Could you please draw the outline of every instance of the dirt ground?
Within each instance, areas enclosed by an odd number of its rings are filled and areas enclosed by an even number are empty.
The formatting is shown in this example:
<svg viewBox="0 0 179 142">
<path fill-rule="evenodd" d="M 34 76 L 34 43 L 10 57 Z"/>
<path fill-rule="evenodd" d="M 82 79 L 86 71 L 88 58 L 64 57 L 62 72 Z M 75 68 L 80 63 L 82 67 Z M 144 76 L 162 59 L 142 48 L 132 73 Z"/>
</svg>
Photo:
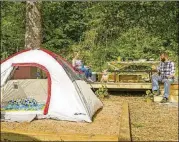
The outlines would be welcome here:
<svg viewBox="0 0 179 142">
<path fill-rule="evenodd" d="M 43 132 L 47 133 L 51 133 L 72 134 L 86 134 L 93 135 L 97 134 L 102 135 L 118 135 L 119 133 L 119 123 L 121 111 L 121 102 L 116 102 L 118 101 L 113 102 L 109 100 L 104 100 L 103 102 L 104 106 L 103 109 L 98 112 L 94 117 L 93 123 L 76 122 L 60 121 L 47 119 L 41 120 L 35 120 L 29 123 L 27 122 L 22 123 L 12 122 L 2 122 L 1 125 L 1 130 L 11 130 L 29 132 L 39 132 L 43 133 Z"/>
<path fill-rule="evenodd" d="M 125 96 L 113 96 L 110 100 L 117 101 L 121 101 L 119 102 L 127 101 L 129 104 L 131 125 L 132 139 L 134 141 L 178 141 L 178 107 L 177 105 L 173 106 L 165 105 L 157 103 L 152 102 L 154 103 L 148 104 L 150 103 L 145 102 L 143 97 L 140 97 L 141 93 L 139 96 L 131 96 L 128 94 Z"/>
<path fill-rule="evenodd" d="M 63 121 L 49 120 L 36 120 L 30 123 L 20 123 L 12 122 L 14 123 L 1 122 L 1 130 L 19 130 L 29 132 L 48 132 L 59 133 L 79 134 L 77 133 L 83 134 L 87 134 L 94 135 L 92 134 L 111 135 L 118 135 L 119 131 L 119 121 L 121 110 L 121 106 L 123 102 L 127 101 L 129 104 L 131 124 L 132 140 L 135 141 L 178 141 L 178 107 L 176 106 L 161 105 L 156 103 L 152 103 L 150 104 L 144 101 L 144 98 L 140 95 L 136 96 L 128 94 L 121 96 L 123 94 L 119 93 L 118 94 L 114 94 L 107 100 L 103 101 L 104 107 L 94 118 L 94 123 L 80 123 Z"/>
</svg>

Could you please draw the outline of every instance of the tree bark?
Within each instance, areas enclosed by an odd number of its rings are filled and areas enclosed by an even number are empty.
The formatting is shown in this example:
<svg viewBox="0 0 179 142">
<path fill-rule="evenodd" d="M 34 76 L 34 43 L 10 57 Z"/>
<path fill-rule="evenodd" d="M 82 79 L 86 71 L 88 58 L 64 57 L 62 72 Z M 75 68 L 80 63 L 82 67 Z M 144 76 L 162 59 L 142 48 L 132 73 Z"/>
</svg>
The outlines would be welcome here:
<svg viewBox="0 0 179 142">
<path fill-rule="evenodd" d="M 27 1 L 26 4 L 26 25 L 25 42 L 25 49 L 29 48 L 33 49 L 37 49 L 41 47 L 42 39 L 42 34 L 41 17 L 41 2 L 33 1 Z"/>
</svg>

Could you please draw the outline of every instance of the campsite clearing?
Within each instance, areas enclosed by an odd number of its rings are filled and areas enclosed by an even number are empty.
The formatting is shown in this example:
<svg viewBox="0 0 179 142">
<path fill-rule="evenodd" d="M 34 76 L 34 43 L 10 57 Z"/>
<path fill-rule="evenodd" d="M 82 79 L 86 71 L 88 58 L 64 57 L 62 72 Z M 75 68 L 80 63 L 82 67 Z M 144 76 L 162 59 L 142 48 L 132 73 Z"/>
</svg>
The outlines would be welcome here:
<svg viewBox="0 0 179 142">
<path fill-rule="evenodd" d="M 92 135 L 90 136 L 97 135 L 103 135 L 107 137 L 108 136 L 116 136 L 116 139 L 119 133 L 119 126 L 121 110 L 122 102 L 119 102 L 115 101 L 115 102 L 108 100 L 103 100 L 103 102 L 104 106 L 102 110 L 99 110 L 97 114 L 95 115 L 93 119 L 94 119 L 92 123 L 73 122 L 65 121 L 50 120 L 46 119 L 42 120 L 35 120 L 29 123 L 25 122 L 24 123 L 10 122 L 2 122 L 1 125 L 1 132 L 13 131 L 16 132 L 37 133 L 51 133 L 55 134 L 82 135 Z"/>
<path fill-rule="evenodd" d="M 30 123 L 2 122 L 1 125 L 1 132 L 6 131 L 21 131 L 29 133 L 31 132 L 35 133 L 39 133 L 44 132 L 44 133 L 63 134 L 68 134 L 73 136 L 77 136 L 77 134 L 82 135 L 85 139 L 84 135 L 93 136 L 97 136 L 98 140 L 100 139 L 99 135 L 105 135 L 109 141 L 115 140 L 113 136 L 117 136 L 120 128 L 119 119 L 121 118 L 120 113 L 121 115 L 121 109 L 123 102 L 128 102 L 129 106 L 132 140 L 135 141 L 178 141 L 178 106 L 172 106 L 162 105 L 155 103 L 146 103 L 141 95 L 134 96 L 134 94 L 127 94 L 119 97 L 119 92 L 109 97 L 111 98 L 103 101 L 105 107 L 101 111 L 97 113 L 92 123 L 86 123 L 74 122 L 51 120 L 36 120 Z M 50 134 L 49 136 L 43 136 L 44 138 L 43 140 L 48 137 L 50 138 Z M 2 135 L 2 137 L 6 135 Z"/>
<path fill-rule="evenodd" d="M 113 102 L 117 101 L 124 102 L 128 102 L 129 106 L 130 120 L 131 127 L 132 141 L 178 141 L 178 104 L 174 105 L 175 106 L 164 104 L 154 103 L 156 102 L 149 103 L 145 102 L 143 97 L 142 96 L 143 92 L 139 93 L 134 92 L 126 93 L 126 95 L 121 96 L 120 92 L 116 92 L 116 96 L 115 94 L 110 98 Z"/>
</svg>

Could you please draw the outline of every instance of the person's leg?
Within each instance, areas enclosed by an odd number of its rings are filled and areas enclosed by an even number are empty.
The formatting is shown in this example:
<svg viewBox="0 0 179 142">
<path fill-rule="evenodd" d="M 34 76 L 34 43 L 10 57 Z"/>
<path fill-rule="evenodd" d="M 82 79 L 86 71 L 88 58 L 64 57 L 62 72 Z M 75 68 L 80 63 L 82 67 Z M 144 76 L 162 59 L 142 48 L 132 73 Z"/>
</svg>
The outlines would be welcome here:
<svg viewBox="0 0 179 142">
<path fill-rule="evenodd" d="M 90 77 L 92 77 L 92 72 L 90 68 L 88 70 L 88 77 L 92 78 Z"/>
<path fill-rule="evenodd" d="M 84 72 L 86 79 L 88 79 L 89 75 L 89 69 L 85 67 L 83 67 L 82 66 L 81 71 Z"/>
<path fill-rule="evenodd" d="M 87 78 L 86 69 L 87 68 L 82 67 L 81 66 L 80 71 L 83 72 L 82 78 L 85 78 L 83 77 Z"/>
<path fill-rule="evenodd" d="M 85 74 L 85 75 L 88 80 L 89 74 L 89 73 L 88 69 L 86 69 Z"/>
<path fill-rule="evenodd" d="M 86 72 L 86 68 L 82 67 L 81 66 L 80 70 L 85 73 Z"/>
<path fill-rule="evenodd" d="M 157 96 L 160 92 L 159 85 L 160 80 L 161 82 L 161 77 L 157 75 L 153 75 L 152 78 L 152 91 L 157 93 L 156 94 Z"/>
<path fill-rule="evenodd" d="M 92 77 L 92 74 L 91 69 L 88 68 L 86 71 L 86 76 L 88 80 L 89 81 L 94 82 L 91 77 Z"/>
<path fill-rule="evenodd" d="M 170 90 L 170 86 L 173 82 L 173 79 L 163 79 L 162 81 L 164 84 L 164 96 L 163 97 L 168 99 Z"/>
</svg>

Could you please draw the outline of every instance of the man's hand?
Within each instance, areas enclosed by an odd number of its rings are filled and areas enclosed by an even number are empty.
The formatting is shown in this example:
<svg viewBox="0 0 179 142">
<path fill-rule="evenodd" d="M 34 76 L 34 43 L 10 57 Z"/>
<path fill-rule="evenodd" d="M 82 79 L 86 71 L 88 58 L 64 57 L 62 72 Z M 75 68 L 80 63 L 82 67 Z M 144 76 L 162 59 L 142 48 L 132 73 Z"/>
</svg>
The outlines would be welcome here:
<svg viewBox="0 0 179 142">
<path fill-rule="evenodd" d="M 158 71 L 156 66 L 152 65 L 152 67 L 151 67 L 153 71 Z"/>
</svg>

